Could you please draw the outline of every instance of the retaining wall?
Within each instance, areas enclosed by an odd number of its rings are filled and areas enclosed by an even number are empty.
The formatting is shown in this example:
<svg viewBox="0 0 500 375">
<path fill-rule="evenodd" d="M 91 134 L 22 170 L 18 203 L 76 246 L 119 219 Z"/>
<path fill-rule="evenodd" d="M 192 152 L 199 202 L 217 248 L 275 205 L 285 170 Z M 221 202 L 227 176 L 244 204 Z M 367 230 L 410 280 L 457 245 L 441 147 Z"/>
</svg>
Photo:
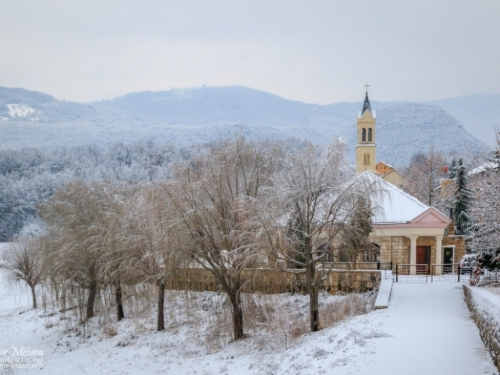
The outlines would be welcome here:
<svg viewBox="0 0 500 375">
<path fill-rule="evenodd" d="M 466 302 L 474 320 L 480 332 L 480 336 L 487 347 L 499 372 L 500 372 L 500 298 L 498 298 L 483 288 L 473 287 L 464 284 L 463 286 Z"/>
</svg>

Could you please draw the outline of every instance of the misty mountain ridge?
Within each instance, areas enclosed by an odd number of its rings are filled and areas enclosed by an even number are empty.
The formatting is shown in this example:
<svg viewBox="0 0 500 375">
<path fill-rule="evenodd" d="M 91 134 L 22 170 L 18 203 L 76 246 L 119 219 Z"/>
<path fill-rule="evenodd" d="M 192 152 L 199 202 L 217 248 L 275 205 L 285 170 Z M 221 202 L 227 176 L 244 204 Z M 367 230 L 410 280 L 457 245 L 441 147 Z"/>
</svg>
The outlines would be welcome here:
<svg viewBox="0 0 500 375">
<path fill-rule="evenodd" d="M 180 145 L 209 142 L 236 134 L 241 134 L 250 138 L 283 139 L 291 137 L 310 140 L 316 143 L 326 143 L 338 134 L 347 140 L 351 160 L 356 142 L 356 117 L 362 106 L 362 102 L 352 103 L 345 102 L 327 105 L 308 104 L 285 99 L 269 93 L 240 86 L 227 87 L 204 87 L 164 91 L 131 93 L 118 98 L 85 104 L 58 100 L 47 94 L 21 89 L 0 88 L 0 149 L 19 149 L 23 147 L 53 147 L 92 144 L 103 146 L 118 142 L 131 142 L 143 139 L 170 141 Z M 398 166 L 405 165 L 416 151 L 427 151 L 431 145 L 444 152 L 484 148 L 485 144 L 470 134 L 459 121 L 437 105 L 406 102 L 380 102 L 374 101 L 370 103 L 377 114 L 377 159 Z M 465 106 L 469 118 L 474 118 L 474 105 Z M 457 98 L 444 104 L 452 108 Z"/>
</svg>

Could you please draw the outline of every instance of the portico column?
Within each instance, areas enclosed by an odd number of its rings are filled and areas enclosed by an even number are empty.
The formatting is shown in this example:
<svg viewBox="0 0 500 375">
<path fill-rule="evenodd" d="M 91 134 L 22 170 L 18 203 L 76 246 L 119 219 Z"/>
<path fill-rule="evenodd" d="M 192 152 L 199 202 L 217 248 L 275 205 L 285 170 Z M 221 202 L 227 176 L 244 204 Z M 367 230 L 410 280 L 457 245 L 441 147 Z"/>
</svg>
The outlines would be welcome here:
<svg viewBox="0 0 500 375">
<path fill-rule="evenodd" d="M 415 276 L 416 272 L 416 244 L 418 236 L 416 235 L 412 235 L 407 237 L 410 238 L 411 242 L 410 253 L 410 274 Z"/>
<path fill-rule="evenodd" d="M 443 236 L 435 236 L 436 244 L 436 252 L 435 263 L 436 265 L 440 265 L 443 263 L 442 258 L 442 240 Z M 443 269 L 443 266 L 437 266 L 434 271 L 436 275 L 438 275 L 442 274 Z"/>
</svg>

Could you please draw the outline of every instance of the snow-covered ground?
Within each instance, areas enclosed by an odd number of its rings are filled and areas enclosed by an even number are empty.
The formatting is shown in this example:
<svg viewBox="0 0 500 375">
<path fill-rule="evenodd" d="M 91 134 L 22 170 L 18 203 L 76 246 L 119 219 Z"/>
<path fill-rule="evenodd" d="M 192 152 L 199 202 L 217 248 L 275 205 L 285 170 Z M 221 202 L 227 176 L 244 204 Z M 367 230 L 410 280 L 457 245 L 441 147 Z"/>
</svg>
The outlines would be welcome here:
<svg viewBox="0 0 500 375">
<path fill-rule="evenodd" d="M 214 374 L 388 374 L 472 374 L 497 374 L 464 302 L 461 286 L 452 282 L 427 284 L 394 284 L 388 309 L 374 311 L 349 318 L 319 332 L 293 336 L 293 321 L 276 320 L 274 330 L 265 332 L 257 326 L 248 331 L 248 338 L 238 342 L 229 343 L 214 336 L 218 318 L 212 315 L 209 327 L 198 321 L 208 304 L 222 300 L 222 296 L 214 293 L 191 293 L 184 309 L 166 312 L 167 331 L 159 333 L 155 332 L 155 315 L 150 313 L 110 324 L 95 322 L 93 326 L 81 327 L 56 311 L 32 310 L 28 299 L 22 291 L 12 290 L 0 283 L 0 361 L 11 355 L 14 347 L 42 351 L 43 369 L 0 370 L 0 374 L 44 373 L 49 374 Z M 307 317 L 307 297 L 282 295 L 266 298 L 280 308 L 291 307 L 299 318 Z M 183 297 L 182 292 L 174 292 L 166 299 L 172 302 Z M 323 303 L 335 297 L 322 296 Z M 193 330 L 197 323 L 200 330 Z M 182 322 L 188 322 L 189 330 Z"/>
</svg>

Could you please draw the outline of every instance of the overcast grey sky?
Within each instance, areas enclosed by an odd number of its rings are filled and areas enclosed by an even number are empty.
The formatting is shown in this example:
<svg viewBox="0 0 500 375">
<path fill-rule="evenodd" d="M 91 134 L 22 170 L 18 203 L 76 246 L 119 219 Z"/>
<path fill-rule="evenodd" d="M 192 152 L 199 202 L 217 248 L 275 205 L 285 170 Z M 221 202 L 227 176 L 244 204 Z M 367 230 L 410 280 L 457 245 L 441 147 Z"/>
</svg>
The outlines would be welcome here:
<svg viewBox="0 0 500 375">
<path fill-rule="evenodd" d="M 0 15 L 0 86 L 19 87 L 45 92 L 63 100 L 90 101 L 115 97 L 130 92 L 148 90 L 168 90 L 173 87 L 242 85 L 270 92 L 291 99 L 320 104 L 362 100 L 365 81 L 370 83 L 371 99 L 421 101 L 479 93 L 500 93 L 500 0 L 397 0 L 365 1 L 223 0 L 218 1 L 198 0 L 169 1 L 165 0 L 2 0 Z"/>
</svg>

